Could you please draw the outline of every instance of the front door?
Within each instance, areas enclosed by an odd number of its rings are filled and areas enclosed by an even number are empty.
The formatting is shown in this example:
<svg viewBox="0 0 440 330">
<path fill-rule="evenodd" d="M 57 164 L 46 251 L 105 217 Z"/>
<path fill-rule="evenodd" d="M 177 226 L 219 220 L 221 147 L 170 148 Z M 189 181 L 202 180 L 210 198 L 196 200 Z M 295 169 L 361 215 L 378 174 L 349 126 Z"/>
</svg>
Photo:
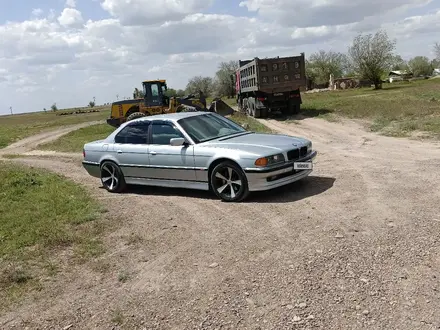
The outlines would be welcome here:
<svg viewBox="0 0 440 330">
<path fill-rule="evenodd" d="M 150 177 L 156 179 L 191 181 L 196 181 L 196 173 L 194 167 L 194 151 L 192 145 L 174 146 L 170 146 L 170 139 L 175 138 L 184 138 L 184 137 L 180 130 L 170 122 L 164 121 L 154 121 L 151 126 L 149 137 L 149 168 Z"/>
<path fill-rule="evenodd" d="M 129 122 L 115 137 L 115 142 L 113 145 L 113 153 L 123 173 L 126 178 L 143 178 L 148 177 L 148 168 L 149 162 L 148 151 L 149 151 L 147 142 L 148 138 L 148 129 L 151 122 L 143 120 L 139 121 Z"/>
</svg>

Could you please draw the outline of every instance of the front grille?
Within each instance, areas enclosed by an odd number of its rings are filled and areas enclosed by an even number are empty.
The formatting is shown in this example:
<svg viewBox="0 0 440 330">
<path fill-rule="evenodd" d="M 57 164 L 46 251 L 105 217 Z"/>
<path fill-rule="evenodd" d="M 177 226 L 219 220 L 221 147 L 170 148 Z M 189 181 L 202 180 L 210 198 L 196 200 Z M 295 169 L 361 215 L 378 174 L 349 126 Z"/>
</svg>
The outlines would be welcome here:
<svg viewBox="0 0 440 330">
<path fill-rule="evenodd" d="M 300 153 L 299 149 L 294 149 L 287 152 L 287 157 L 289 161 L 292 160 L 298 159 L 300 157 Z"/>
<path fill-rule="evenodd" d="M 289 161 L 298 159 L 306 156 L 307 154 L 307 147 L 305 146 L 298 149 L 293 149 L 287 152 L 287 158 Z"/>
</svg>

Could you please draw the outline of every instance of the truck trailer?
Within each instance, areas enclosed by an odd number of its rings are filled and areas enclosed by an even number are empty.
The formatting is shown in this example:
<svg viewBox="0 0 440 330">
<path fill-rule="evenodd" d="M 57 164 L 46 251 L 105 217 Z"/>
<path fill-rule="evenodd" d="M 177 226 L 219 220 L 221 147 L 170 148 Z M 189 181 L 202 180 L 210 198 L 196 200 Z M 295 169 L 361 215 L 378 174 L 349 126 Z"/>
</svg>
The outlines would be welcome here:
<svg viewBox="0 0 440 330">
<path fill-rule="evenodd" d="M 292 115 L 298 113 L 302 104 L 301 95 L 301 91 L 306 90 L 305 61 L 304 52 L 299 56 L 269 58 L 261 59 L 257 57 L 251 60 L 239 60 L 239 68 L 235 73 L 234 77 L 237 101 L 239 110 L 246 113 L 250 116 L 257 118 L 263 118 L 267 117 L 269 113 L 279 111 L 286 115 Z"/>
</svg>

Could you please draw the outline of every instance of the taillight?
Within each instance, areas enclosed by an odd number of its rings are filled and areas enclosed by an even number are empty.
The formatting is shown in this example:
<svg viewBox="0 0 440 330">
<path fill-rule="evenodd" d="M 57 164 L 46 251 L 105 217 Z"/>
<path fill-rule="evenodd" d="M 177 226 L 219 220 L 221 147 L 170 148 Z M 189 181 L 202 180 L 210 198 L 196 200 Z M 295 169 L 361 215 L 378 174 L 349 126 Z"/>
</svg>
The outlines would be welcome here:
<svg viewBox="0 0 440 330">
<path fill-rule="evenodd" d="M 84 148 L 83 150 L 83 157 L 85 158 L 86 155 L 85 150 Z"/>
<path fill-rule="evenodd" d="M 266 98 L 262 97 L 258 97 L 257 99 L 262 102 L 266 100 Z"/>
</svg>

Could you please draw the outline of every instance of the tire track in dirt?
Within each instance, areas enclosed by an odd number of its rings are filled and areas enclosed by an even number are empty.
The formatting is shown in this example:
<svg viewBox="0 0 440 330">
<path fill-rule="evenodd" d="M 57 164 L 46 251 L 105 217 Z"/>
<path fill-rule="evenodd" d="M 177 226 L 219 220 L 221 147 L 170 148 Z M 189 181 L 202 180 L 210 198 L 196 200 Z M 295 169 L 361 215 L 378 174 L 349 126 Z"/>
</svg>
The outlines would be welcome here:
<svg viewBox="0 0 440 330">
<path fill-rule="evenodd" d="M 42 144 L 54 141 L 63 136 L 73 131 L 86 127 L 99 124 L 105 123 L 105 121 L 92 121 L 73 125 L 66 126 L 53 130 L 43 132 L 26 138 L 11 144 L 0 150 L 0 158 L 2 154 L 22 154 L 28 152 Z M 44 155 L 45 151 L 40 154 Z"/>
</svg>

